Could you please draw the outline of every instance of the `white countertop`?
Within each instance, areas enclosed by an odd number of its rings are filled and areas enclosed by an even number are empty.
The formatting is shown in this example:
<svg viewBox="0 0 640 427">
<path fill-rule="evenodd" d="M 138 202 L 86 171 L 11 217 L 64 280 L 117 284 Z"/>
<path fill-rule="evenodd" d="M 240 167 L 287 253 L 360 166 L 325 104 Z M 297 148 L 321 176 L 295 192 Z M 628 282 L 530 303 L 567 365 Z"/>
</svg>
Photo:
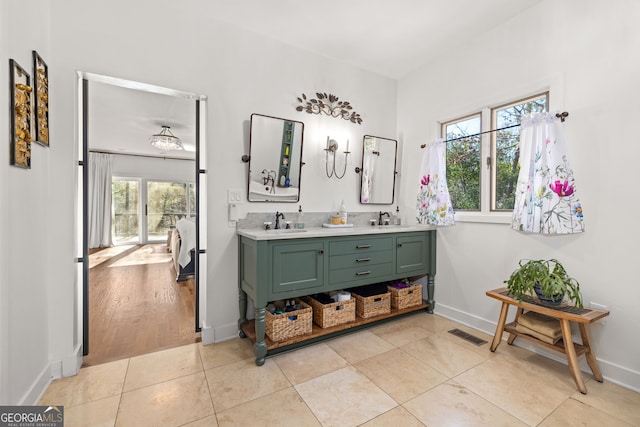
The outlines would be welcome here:
<svg viewBox="0 0 640 427">
<path fill-rule="evenodd" d="M 434 230 L 437 227 L 426 225 L 403 225 L 373 226 L 357 226 L 346 228 L 334 228 L 312 227 L 301 229 L 280 229 L 276 230 L 252 229 L 238 229 L 236 234 L 255 240 L 269 240 L 292 239 L 341 236 L 378 234 L 421 231 Z"/>
</svg>

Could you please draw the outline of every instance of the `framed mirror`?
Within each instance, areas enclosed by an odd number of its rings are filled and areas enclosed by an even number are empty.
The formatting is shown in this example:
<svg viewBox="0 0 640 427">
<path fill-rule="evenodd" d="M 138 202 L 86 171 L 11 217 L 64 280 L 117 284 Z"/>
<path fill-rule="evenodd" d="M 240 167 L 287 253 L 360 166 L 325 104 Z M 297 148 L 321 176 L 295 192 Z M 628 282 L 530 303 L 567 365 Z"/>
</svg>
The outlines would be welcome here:
<svg viewBox="0 0 640 427">
<path fill-rule="evenodd" d="M 394 200 L 394 195 L 396 171 L 397 140 L 368 135 L 365 135 L 363 139 L 363 151 L 361 173 L 361 187 L 360 202 L 363 204 L 393 204 Z"/>
<path fill-rule="evenodd" d="M 251 117 L 250 132 L 250 153 L 248 179 L 248 202 L 299 202 L 304 125 L 302 122 L 253 113 Z"/>
</svg>

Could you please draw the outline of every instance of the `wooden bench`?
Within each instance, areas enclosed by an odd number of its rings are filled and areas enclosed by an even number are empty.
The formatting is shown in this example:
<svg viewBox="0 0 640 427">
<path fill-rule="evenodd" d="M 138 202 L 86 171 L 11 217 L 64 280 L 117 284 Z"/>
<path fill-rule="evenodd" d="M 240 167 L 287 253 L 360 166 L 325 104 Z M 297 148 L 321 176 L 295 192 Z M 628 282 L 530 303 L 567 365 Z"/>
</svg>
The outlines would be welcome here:
<svg viewBox="0 0 640 427">
<path fill-rule="evenodd" d="M 521 302 L 510 296 L 506 288 L 501 288 L 485 292 L 486 295 L 502 302 L 501 312 L 492 344 L 490 349 L 494 353 L 502 339 L 503 330 L 510 334 L 507 342 L 511 345 L 517 337 L 531 341 L 553 350 L 565 354 L 567 359 L 570 372 L 580 392 L 586 394 L 587 390 L 578 365 L 578 356 L 584 355 L 595 379 L 600 382 L 604 381 L 592 345 L 588 330 L 590 324 L 609 315 L 609 311 L 583 308 L 583 309 L 572 306 L 553 307 L 540 305 L 535 297 L 526 297 Z M 534 337 L 518 332 L 515 328 L 519 318 L 526 310 L 542 314 L 559 319 L 563 338 L 555 344 L 549 344 Z M 574 343 L 571 335 L 570 322 L 577 322 L 583 344 Z M 517 307 L 515 321 L 506 325 L 508 309 L 512 305 Z"/>
</svg>

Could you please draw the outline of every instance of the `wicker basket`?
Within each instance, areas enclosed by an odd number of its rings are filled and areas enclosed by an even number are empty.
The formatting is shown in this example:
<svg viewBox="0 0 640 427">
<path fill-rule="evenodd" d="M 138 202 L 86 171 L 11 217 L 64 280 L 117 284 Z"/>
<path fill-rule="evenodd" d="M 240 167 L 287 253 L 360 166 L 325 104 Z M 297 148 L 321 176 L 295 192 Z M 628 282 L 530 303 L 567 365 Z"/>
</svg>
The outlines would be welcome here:
<svg viewBox="0 0 640 427">
<path fill-rule="evenodd" d="M 306 297 L 305 300 L 312 308 L 313 312 L 313 321 L 322 328 L 330 327 L 355 321 L 356 300 L 352 299 L 327 304 L 323 304 L 312 297 Z"/>
<path fill-rule="evenodd" d="M 389 286 L 388 288 L 391 295 L 391 306 L 392 310 L 399 310 L 422 304 L 422 285 L 418 284 L 413 284 L 409 287 L 400 289 Z"/>
<path fill-rule="evenodd" d="M 265 332 L 268 337 L 274 342 L 283 341 L 289 338 L 301 335 L 312 333 L 312 324 L 313 312 L 311 307 L 303 301 L 296 298 L 295 301 L 303 307 L 302 309 L 280 314 L 273 314 L 268 311 L 265 312 L 266 327 Z"/>
<path fill-rule="evenodd" d="M 356 312 L 359 318 L 367 318 L 390 313 L 390 292 L 366 297 L 364 297 L 352 292 L 352 296 L 356 299 Z"/>
</svg>

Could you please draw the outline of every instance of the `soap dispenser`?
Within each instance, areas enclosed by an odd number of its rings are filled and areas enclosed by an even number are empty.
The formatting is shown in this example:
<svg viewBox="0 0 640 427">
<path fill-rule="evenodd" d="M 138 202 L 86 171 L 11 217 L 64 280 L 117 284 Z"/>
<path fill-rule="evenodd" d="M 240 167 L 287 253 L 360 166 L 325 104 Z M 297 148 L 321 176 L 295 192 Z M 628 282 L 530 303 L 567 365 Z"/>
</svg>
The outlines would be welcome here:
<svg viewBox="0 0 640 427">
<path fill-rule="evenodd" d="M 396 210 L 394 215 L 393 218 L 393 224 L 396 225 L 401 225 L 401 219 L 400 215 L 399 208 L 400 207 L 396 206 Z"/>
<path fill-rule="evenodd" d="M 346 208 L 344 204 L 344 200 L 342 200 L 338 213 L 340 218 L 340 224 L 342 225 L 346 225 L 347 223 L 347 212 Z"/>
<path fill-rule="evenodd" d="M 301 205 L 299 205 L 299 208 L 297 216 L 296 221 L 295 227 L 298 229 L 304 229 L 304 214 L 303 214 Z"/>
</svg>

